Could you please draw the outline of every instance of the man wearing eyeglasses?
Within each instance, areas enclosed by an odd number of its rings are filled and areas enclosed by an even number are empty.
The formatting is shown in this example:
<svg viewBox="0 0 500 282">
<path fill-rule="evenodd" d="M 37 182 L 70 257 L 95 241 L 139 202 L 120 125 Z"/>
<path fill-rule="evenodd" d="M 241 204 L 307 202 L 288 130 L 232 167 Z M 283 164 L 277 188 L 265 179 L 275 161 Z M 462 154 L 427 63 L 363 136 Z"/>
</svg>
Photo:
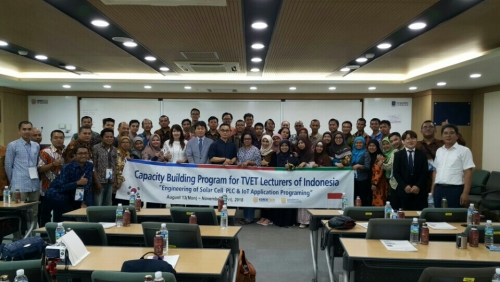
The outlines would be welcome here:
<svg viewBox="0 0 500 282">
<path fill-rule="evenodd" d="M 227 124 L 221 124 L 219 127 L 220 139 L 211 144 L 210 148 L 208 152 L 208 156 L 210 163 L 215 164 L 228 165 L 232 165 L 236 163 L 237 159 L 237 150 L 235 144 L 229 141 L 230 131 L 230 126 Z"/>
<path fill-rule="evenodd" d="M 434 170 L 434 161 L 436 154 L 437 149 L 444 145 L 444 142 L 435 138 L 436 129 L 434 123 L 430 120 L 425 120 L 421 126 L 421 132 L 423 136 L 423 140 L 417 142 L 416 148 L 423 151 L 426 154 L 428 162 L 429 172 L 428 178 L 426 186 L 426 191 L 430 192 L 432 184 L 432 173 Z"/>
</svg>

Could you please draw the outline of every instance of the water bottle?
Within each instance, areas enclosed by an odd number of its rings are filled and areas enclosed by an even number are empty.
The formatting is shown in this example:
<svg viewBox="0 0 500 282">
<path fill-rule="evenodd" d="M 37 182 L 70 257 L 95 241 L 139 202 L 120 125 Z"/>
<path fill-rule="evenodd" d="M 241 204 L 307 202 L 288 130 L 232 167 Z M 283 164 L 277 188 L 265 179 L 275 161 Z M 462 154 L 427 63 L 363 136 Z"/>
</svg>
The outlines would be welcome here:
<svg viewBox="0 0 500 282">
<path fill-rule="evenodd" d="M 467 214 L 467 225 L 470 226 L 472 225 L 472 217 L 475 210 L 474 209 L 474 205 L 475 204 L 471 203 L 468 209 Z"/>
<path fill-rule="evenodd" d="M 11 195 L 10 190 L 8 186 L 5 186 L 4 189 L 3 196 L 3 200 L 5 204 L 10 204 L 11 202 Z"/>
<path fill-rule="evenodd" d="M 496 268 L 495 274 L 494 274 L 492 278 L 492 282 L 500 282 L 500 268 Z"/>
<path fill-rule="evenodd" d="M 24 269 L 20 269 L 16 271 L 16 275 L 17 275 L 14 280 L 14 282 L 28 282 L 28 278 L 24 275 Z"/>
<path fill-rule="evenodd" d="M 154 282 L 165 282 L 164 277 L 163 279 L 162 273 L 161 271 L 157 271 L 156 273 L 155 271 L 155 277 Z"/>
<path fill-rule="evenodd" d="M 441 206 L 441 208 L 448 208 L 448 202 L 446 197 L 442 197 Z"/>
<path fill-rule="evenodd" d="M 423 223 L 422 227 L 420 231 L 420 244 L 424 245 L 428 245 L 429 243 L 429 230 L 426 223 Z"/>
<path fill-rule="evenodd" d="M 410 243 L 413 245 L 417 245 L 419 240 L 419 225 L 418 220 L 417 218 L 413 218 L 413 221 L 410 228 Z"/>
<path fill-rule="evenodd" d="M 222 196 L 223 198 L 224 204 L 227 205 L 227 201 L 228 199 L 227 194 L 223 194 Z"/>
<path fill-rule="evenodd" d="M 399 219 L 398 211 L 394 210 L 393 210 L 391 214 L 391 217 L 389 218 L 394 219 Z"/>
<path fill-rule="evenodd" d="M 485 236 L 484 238 L 485 246 L 493 246 L 494 244 L 494 232 L 491 220 L 487 220 L 485 228 Z"/>
<path fill-rule="evenodd" d="M 221 213 L 221 224 L 220 222 L 221 229 L 226 229 L 228 226 L 228 220 L 227 205 L 223 205 Z"/>
<path fill-rule="evenodd" d="M 162 223 L 161 225 L 160 232 L 161 236 L 162 234 L 163 240 L 163 253 L 164 255 L 168 254 L 169 239 L 168 230 L 166 226 L 166 223 Z"/>
<path fill-rule="evenodd" d="M 385 207 L 385 213 L 384 218 L 389 218 L 389 219 L 391 218 L 391 214 L 393 211 L 393 210 L 390 204 L 390 201 L 387 201 Z"/>
<path fill-rule="evenodd" d="M 434 199 L 432 193 L 428 193 L 428 198 L 427 200 L 428 204 L 428 208 L 435 208 L 434 201 Z"/>
<path fill-rule="evenodd" d="M 342 210 L 344 211 L 347 206 L 348 199 L 347 198 L 345 193 L 342 193 L 341 206 Z"/>
<path fill-rule="evenodd" d="M 116 212 L 116 226 L 118 227 L 122 227 L 123 225 L 123 217 L 124 211 L 121 203 L 119 203 Z"/>
<path fill-rule="evenodd" d="M 135 205 L 136 197 L 135 192 L 131 192 L 130 194 L 129 201 L 129 206 L 135 207 Z"/>
<path fill-rule="evenodd" d="M 55 237 L 56 241 L 62 237 L 66 233 L 62 222 L 59 222 L 55 231 Z"/>
</svg>

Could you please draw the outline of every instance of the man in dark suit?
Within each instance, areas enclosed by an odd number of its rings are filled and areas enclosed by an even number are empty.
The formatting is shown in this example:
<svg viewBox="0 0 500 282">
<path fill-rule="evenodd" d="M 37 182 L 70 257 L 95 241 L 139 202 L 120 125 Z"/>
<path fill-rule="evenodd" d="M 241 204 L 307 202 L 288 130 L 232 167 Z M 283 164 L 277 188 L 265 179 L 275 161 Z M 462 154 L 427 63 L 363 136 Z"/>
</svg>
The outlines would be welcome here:
<svg viewBox="0 0 500 282">
<path fill-rule="evenodd" d="M 417 134 L 413 131 L 407 131 L 403 133 L 402 137 L 405 148 L 399 151 L 394 154 L 393 170 L 393 174 L 398 184 L 396 189 L 397 197 L 400 206 L 405 210 L 421 210 L 427 207 L 426 199 L 427 193 L 426 184 L 428 173 L 428 167 L 427 158 L 424 152 L 416 149 L 417 139 Z"/>
<path fill-rule="evenodd" d="M 198 121 L 194 124 L 195 132 L 195 138 L 191 139 L 187 144 L 186 149 L 186 153 L 189 163 L 204 164 L 209 164 L 208 153 L 209 149 L 213 141 L 205 136 L 207 129 L 207 124 L 203 121 Z"/>
</svg>

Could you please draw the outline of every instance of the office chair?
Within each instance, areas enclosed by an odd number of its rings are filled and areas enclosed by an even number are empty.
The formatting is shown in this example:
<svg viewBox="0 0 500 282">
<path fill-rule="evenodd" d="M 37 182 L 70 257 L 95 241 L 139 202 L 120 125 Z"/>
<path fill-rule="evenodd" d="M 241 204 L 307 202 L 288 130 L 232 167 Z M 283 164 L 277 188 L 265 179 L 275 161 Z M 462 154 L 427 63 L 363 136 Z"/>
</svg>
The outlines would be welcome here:
<svg viewBox="0 0 500 282">
<path fill-rule="evenodd" d="M 180 248 L 203 248 L 203 245 L 199 226 L 195 224 L 181 223 L 166 223 L 169 235 L 169 246 Z M 162 223 L 156 222 L 142 222 L 143 233 L 146 247 L 154 247 L 154 237 L 157 231 L 159 231 Z"/>
<path fill-rule="evenodd" d="M 375 239 L 398 240 L 410 240 L 410 227 L 412 223 L 413 219 L 383 219 L 377 218 L 369 220 L 368 227 L 366 235 L 366 239 Z M 420 227 L 427 220 L 423 219 L 418 220 Z"/>
<path fill-rule="evenodd" d="M 353 220 L 360 221 L 368 221 L 373 218 L 384 218 L 384 207 L 347 207 L 344 211 L 343 215 L 351 217 Z"/>
<path fill-rule="evenodd" d="M 490 176 L 490 172 L 485 170 L 476 169 L 473 171 L 472 178 L 471 188 L 469 194 L 470 195 L 480 195 L 484 192 L 485 186 Z"/>
<path fill-rule="evenodd" d="M 145 275 L 152 275 L 154 280 L 154 273 L 131 273 L 125 272 L 103 271 L 94 271 L 91 276 L 92 282 L 131 282 L 144 281 Z M 172 273 L 168 273 L 164 272 L 162 276 L 165 280 L 165 282 L 177 282 L 176 278 Z"/>
<path fill-rule="evenodd" d="M 170 210 L 172 222 L 177 223 L 189 223 L 189 218 L 194 211 L 197 218 L 197 225 L 219 225 L 218 220 L 215 211 L 212 207 L 171 207 Z"/>
<path fill-rule="evenodd" d="M 37 260 L 11 261 L 0 262 L 0 271 L 1 275 L 8 275 L 12 282 L 16 276 L 16 271 L 19 269 L 24 269 L 25 274 L 27 277 L 40 278 L 44 275 L 43 272 L 45 268 L 42 268 L 42 260 L 41 259 Z"/>
<path fill-rule="evenodd" d="M 466 281 L 465 278 L 473 278 L 469 281 L 480 282 L 490 282 L 495 272 L 495 267 L 481 268 L 451 268 L 431 267 L 427 267 L 422 273 L 418 281 L 419 282 L 459 282 Z"/>
<path fill-rule="evenodd" d="M 17 233 L 18 238 L 19 237 L 21 236 L 21 228 L 22 218 L 18 216 L 12 215 L 6 215 L 1 217 L 0 218 L 0 234 L 1 242 L 3 242 L 4 237 L 9 235 L 12 234 Z"/>
<path fill-rule="evenodd" d="M 117 206 L 91 206 L 86 208 L 87 218 L 88 222 L 116 222 L 116 212 Z M 129 206 L 123 206 L 124 211 L 127 207 L 131 214 L 131 223 L 138 223 L 136 210 L 135 207 Z"/>
<path fill-rule="evenodd" d="M 500 172 L 496 171 L 492 171 L 488 180 L 485 187 L 485 192 L 481 194 L 481 199 L 479 203 L 479 209 L 481 213 L 484 209 L 492 211 L 500 210 Z"/>
<path fill-rule="evenodd" d="M 63 224 L 64 228 L 71 228 L 78 236 L 86 246 L 108 246 L 107 238 L 102 225 L 98 223 L 75 223 L 65 222 Z M 51 244 L 55 244 L 55 230 L 57 227 L 57 223 L 53 222 L 50 222 L 45 225 Z"/>
<path fill-rule="evenodd" d="M 419 217 L 420 219 L 424 219 L 428 222 L 467 222 L 467 208 L 426 208 L 422 210 L 422 211 Z"/>
<path fill-rule="evenodd" d="M 479 225 L 475 227 L 479 230 L 479 243 L 484 243 L 485 231 L 486 224 L 483 225 Z M 494 242 L 498 243 L 499 241 L 500 243 L 500 226 L 496 225 L 493 225 L 494 235 Z M 472 226 L 468 226 L 465 230 L 464 233 L 468 235 Z"/>
</svg>

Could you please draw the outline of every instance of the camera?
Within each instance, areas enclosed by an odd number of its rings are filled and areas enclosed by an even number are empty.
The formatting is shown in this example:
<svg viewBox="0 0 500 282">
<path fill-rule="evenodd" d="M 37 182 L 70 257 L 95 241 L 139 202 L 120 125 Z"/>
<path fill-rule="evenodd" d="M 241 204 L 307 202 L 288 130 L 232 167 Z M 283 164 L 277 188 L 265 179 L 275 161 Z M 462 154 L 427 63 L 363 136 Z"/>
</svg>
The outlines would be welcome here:
<svg viewBox="0 0 500 282">
<path fill-rule="evenodd" d="M 47 246 L 45 251 L 47 259 L 60 259 L 64 261 L 67 255 L 67 250 L 65 246 L 61 246 L 51 245 L 52 246 Z"/>
</svg>

